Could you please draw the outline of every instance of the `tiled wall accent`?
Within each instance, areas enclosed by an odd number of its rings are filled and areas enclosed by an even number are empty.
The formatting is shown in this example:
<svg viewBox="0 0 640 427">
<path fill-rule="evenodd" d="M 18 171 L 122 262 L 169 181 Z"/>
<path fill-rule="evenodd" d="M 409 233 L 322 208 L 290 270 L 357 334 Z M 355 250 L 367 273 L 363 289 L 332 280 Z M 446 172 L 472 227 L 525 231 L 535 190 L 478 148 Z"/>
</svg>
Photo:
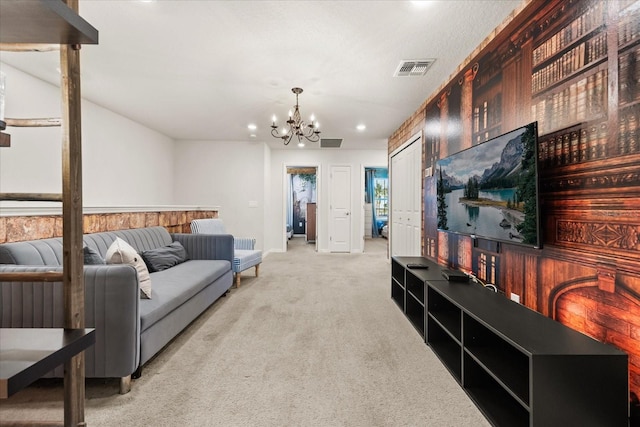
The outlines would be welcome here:
<svg viewBox="0 0 640 427">
<path fill-rule="evenodd" d="M 190 233 L 190 224 L 193 219 L 212 218 L 218 218 L 218 212 L 214 210 L 200 210 L 196 211 L 163 211 L 108 213 L 99 213 L 85 214 L 83 221 L 83 232 L 86 234 L 107 231 L 148 227 L 153 226 L 164 226 L 169 232 Z M 18 216 L 0 217 L 0 243 L 57 237 L 62 236 L 62 217 L 58 215 L 51 215 L 47 216 Z"/>
</svg>

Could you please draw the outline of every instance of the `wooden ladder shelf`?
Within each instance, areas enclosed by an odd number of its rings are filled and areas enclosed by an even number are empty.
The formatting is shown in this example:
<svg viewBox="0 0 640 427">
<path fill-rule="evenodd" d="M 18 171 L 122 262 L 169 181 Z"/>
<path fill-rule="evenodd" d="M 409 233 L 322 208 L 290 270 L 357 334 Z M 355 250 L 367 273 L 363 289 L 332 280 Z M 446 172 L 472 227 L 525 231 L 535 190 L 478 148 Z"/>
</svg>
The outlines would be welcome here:
<svg viewBox="0 0 640 427">
<path fill-rule="evenodd" d="M 80 87 L 80 48 L 82 44 L 98 44 L 98 31 L 78 15 L 78 0 L 1 0 L 0 5 L 0 49 L 15 52 L 32 52 L 60 50 L 62 118 L 28 119 L 6 119 L 7 126 L 25 127 L 62 126 L 62 194 L 38 193 L 0 193 L 0 200 L 26 200 L 62 202 L 63 232 L 63 272 L 13 273 L 0 274 L 0 281 L 63 281 L 64 307 L 64 329 L 82 329 L 85 323 L 84 312 L 82 190 L 81 94 Z M 65 362 L 64 372 L 64 426 L 86 426 L 84 418 L 85 390 L 84 353 L 81 352 Z M 11 145 L 7 134 L 3 132 L 0 146 Z"/>
</svg>

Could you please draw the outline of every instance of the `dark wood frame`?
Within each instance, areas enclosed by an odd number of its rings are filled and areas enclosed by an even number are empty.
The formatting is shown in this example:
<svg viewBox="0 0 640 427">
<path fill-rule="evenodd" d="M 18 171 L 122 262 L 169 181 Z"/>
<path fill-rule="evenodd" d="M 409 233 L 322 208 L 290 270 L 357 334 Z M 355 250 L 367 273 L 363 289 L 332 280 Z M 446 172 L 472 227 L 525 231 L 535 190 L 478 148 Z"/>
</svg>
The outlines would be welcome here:
<svg viewBox="0 0 640 427">
<path fill-rule="evenodd" d="M 62 195 L 55 195 L 55 200 L 62 201 L 63 223 L 63 292 L 65 329 L 84 329 L 84 314 L 83 246 L 82 187 L 82 170 L 80 51 L 81 43 L 98 44 L 98 31 L 78 15 L 78 0 L 39 0 L 27 2 L 16 0 L 3 0 L 0 4 L 0 50 L 20 50 L 22 43 L 25 50 L 38 50 L 37 44 L 44 44 L 43 50 L 49 49 L 50 44 L 60 44 L 60 54 L 62 110 Z M 84 425 L 85 387 L 84 353 L 80 352 L 64 362 L 64 425 Z M 41 280 L 36 276 L 23 272 L 21 276 L 12 280 L 26 281 Z M 19 198 L 24 200 L 41 199 L 39 194 L 23 194 Z M 11 198 L 0 193 L 0 200 Z"/>
</svg>

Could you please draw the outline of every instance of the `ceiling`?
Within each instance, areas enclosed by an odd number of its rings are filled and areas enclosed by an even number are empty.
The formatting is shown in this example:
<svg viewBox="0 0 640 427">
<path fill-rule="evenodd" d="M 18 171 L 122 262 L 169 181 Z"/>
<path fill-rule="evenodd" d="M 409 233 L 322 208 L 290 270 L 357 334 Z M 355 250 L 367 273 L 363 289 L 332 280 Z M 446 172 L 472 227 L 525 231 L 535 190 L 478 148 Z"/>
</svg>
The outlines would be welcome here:
<svg viewBox="0 0 640 427">
<path fill-rule="evenodd" d="M 296 144 L 284 145 L 270 134 L 271 117 L 275 114 L 281 124 L 296 101 L 291 87 L 304 88 L 299 100 L 301 115 L 306 119 L 313 113 L 319 123 L 322 138 L 343 138 L 342 149 L 386 149 L 388 137 L 440 87 L 469 55 L 524 0 L 410 1 L 300 1 L 80 0 L 80 14 L 99 30 L 100 44 L 84 46 L 81 52 L 82 92 L 85 98 L 177 140 L 261 141 L 276 149 L 299 149 Z M 1 52 L 1 61 L 59 86 L 58 53 L 17 53 Z M 436 59 L 426 75 L 418 77 L 393 77 L 401 60 Z M 363 132 L 355 128 L 360 124 L 367 126 Z M 256 124 L 256 130 L 248 130 L 248 124 Z M 318 144 L 307 144 L 307 148 L 317 148 Z"/>
</svg>

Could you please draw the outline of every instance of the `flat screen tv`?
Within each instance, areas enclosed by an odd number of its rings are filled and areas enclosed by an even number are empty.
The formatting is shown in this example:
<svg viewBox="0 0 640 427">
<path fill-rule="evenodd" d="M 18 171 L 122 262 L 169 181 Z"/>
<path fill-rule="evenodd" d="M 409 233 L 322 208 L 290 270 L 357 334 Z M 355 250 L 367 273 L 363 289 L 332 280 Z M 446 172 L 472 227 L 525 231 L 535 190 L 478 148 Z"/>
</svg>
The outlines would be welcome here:
<svg viewBox="0 0 640 427">
<path fill-rule="evenodd" d="M 537 123 L 534 122 L 442 159 L 436 163 L 437 225 L 439 230 L 468 235 L 476 237 L 540 248 L 542 243 L 539 222 L 538 174 L 537 165 Z"/>
</svg>

